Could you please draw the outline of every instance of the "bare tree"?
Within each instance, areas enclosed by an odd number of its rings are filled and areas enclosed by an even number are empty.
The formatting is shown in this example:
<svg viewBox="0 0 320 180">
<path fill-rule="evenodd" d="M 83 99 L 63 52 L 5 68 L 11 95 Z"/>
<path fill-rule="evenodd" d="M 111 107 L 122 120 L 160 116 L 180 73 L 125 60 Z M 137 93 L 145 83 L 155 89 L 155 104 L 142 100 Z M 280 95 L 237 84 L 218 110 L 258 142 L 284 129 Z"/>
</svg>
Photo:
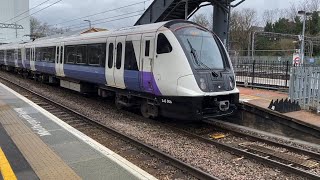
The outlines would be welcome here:
<svg viewBox="0 0 320 180">
<path fill-rule="evenodd" d="M 209 21 L 206 15 L 204 14 L 195 14 L 191 21 L 192 21 L 204 27 L 209 28 L 210 23 L 209 22 Z"/>
<path fill-rule="evenodd" d="M 244 50 L 246 49 L 249 42 L 249 35 L 252 30 L 253 32 L 253 27 L 257 25 L 257 14 L 256 10 L 248 8 L 240 10 L 233 10 L 231 14 L 230 23 L 230 36 L 231 48 L 234 50 Z"/>
<path fill-rule="evenodd" d="M 288 15 L 285 17 L 292 21 L 296 20 L 295 19 L 298 15 L 298 11 L 302 10 L 310 12 L 318 11 L 320 7 L 320 0 L 305 0 L 299 3 L 295 3 L 291 2 L 290 7 L 287 9 L 286 14 Z"/>
<path fill-rule="evenodd" d="M 62 34 L 62 33 L 70 31 L 69 29 L 58 28 L 54 27 L 51 26 L 46 23 L 43 23 L 34 17 L 31 17 L 30 22 L 30 27 L 31 35 L 38 37 L 43 37 L 52 35 L 57 34 Z"/>
</svg>

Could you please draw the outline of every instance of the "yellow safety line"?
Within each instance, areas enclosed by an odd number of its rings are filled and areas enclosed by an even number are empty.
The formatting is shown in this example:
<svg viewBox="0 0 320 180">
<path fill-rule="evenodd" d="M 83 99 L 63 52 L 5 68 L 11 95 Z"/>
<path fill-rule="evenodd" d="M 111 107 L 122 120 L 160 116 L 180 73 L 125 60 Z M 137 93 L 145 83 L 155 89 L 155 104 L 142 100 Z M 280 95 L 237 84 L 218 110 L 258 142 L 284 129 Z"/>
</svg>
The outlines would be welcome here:
<svg viewBox="0 0 320 180">
<path fill-rule="evenodd" d="M 0 169 L 2 176 L 4 180 L 17 180 L 17 179 L 5 155 L 0 146 Z"/>
</svg>

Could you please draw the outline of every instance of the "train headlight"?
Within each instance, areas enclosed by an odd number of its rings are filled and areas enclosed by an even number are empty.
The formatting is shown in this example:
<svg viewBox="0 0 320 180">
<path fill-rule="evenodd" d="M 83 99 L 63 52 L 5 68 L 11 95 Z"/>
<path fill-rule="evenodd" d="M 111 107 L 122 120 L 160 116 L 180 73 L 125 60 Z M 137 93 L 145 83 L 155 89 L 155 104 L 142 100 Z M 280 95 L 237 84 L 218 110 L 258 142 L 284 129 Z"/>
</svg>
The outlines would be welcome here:
<svg viewBox="0 0 320 180">
<path fill-rule="evenodd" d="M 205 79 L 204 78 L 200 78 L 200 87 L 203 91 L 204 90 L 208 87 L 207 86 L 205 82 Z"/>
<path fill-rule="evenodd" d="M 230 85 L 229 85 L 231 90 L 233 90 L 235 87 L 235 82 L 233 77 L 229 77 L 229 81 Z"/>
</svg>

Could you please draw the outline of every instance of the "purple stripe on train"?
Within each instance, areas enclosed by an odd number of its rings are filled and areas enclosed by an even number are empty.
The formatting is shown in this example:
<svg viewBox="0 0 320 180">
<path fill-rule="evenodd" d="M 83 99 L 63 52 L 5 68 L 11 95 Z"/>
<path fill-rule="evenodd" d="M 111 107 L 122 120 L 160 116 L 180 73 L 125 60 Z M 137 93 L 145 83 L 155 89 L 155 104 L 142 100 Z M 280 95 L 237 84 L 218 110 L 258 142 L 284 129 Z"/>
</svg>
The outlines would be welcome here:
<svg viewBox="0 0 320 180">
<path fill-rule="evenodd" d="M 126 88 L 127 89 L 136 91 L 141 92 L 145 92 L 157 95 L 161 95 L 161 93 L 156 83 L 154 78 L 153 73 L 149 72 L 142 72 L 131 70 L 124 70 L 124 80 Z M 140 78 L 139 76 L 140 74 Z"/>
<path fill-rule="evenodd" d="M 145 91 L 150 92 L 150 91 L 154 93 L 153 94 L 157 95 L 161 95 L 161 93 L 155 81 L 155 80 L 154 76 L 152 72 L 142 72 L 142 76 L 143 86 Z"/>
</svg>

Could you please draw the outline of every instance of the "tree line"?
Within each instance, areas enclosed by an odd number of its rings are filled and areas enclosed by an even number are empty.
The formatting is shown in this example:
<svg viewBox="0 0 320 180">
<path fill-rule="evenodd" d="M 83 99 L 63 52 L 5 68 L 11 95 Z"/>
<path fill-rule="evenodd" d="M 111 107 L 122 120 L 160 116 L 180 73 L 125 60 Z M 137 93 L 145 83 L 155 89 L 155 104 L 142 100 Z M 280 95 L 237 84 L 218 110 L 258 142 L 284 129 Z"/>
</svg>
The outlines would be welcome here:
<svg viewBox="0 0 320 180">
<path fill-rule="evenodd" d="M 240 55 L 247 55 L 251 50 L 251 43 L 253 32 L 266 32 L 270 32 L 268 36 L 260 36 L 256 33 L 254 49 L 256 50 L 254 55 L 270 55 L 277 56 L 292 55 L 292 50 L 299 48 L 301 42 L 294 42 L 294 40 L 288 36 L 276 35 L 272 33 L 278 33 L 290 35 L 299 35 L 302 33 L 303 19 L 298 13 L 299 10 L 304 10 L 312 13 L 311 16 L 308 16 L 306 22 L 306 36 L 313 37 L 320 36 L 320 20 L 319 13 L 320 0 L 305 0 L 299 3 L 290 3 L 287 9 L 273 9 L 264 11 L 262 18 L 258 18 L 258 14 L 256 10 L 251 8 L 237 9 L 232 9 L 230 20 L 230 28 L 229 35 L 230 41 L 229 46 L 232 51 L 236 52 Z M 204 14 L 196 14 L 191 20 L 212 30 L 213 23 L 212 20 L 212 14 L 208 15 Z M 313 44 L 313 56 L 320 56 L 320 44 Z M 289 51 L 282 51 L 287 50 Z"/>
</svg>

